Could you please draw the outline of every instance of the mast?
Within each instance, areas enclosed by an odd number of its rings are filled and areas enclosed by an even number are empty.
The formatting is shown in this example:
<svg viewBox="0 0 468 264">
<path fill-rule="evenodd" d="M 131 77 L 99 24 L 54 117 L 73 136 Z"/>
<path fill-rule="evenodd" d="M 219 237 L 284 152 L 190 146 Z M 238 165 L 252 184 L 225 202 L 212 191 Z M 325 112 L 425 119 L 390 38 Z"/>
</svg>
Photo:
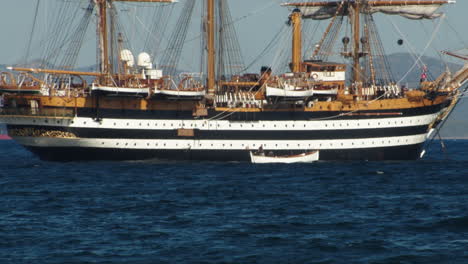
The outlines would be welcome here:
<svg viewBox="0 0 468 264">
<path fill-rule="evenodd" d="M 295 9 L 291 15 L 290 16 L 291 23 L 293 28 L 292 49 L 292 59 L 291 68 L 292 72 L 301 72 L 302 68 L 302 21 L 301 19 L 302 15 L 299 9 Z"/>
<path fill-rule="evenodd" d="M 105 76 L 110 74 L 110 62 L 109 41 L 108 14 L 108 2 L 141 2 L 141 3 L 145 2 L 154 3 L 152 2 L 166 3 L 170 3 L 177 2 L 174 0 L 94 0 L 94 1 L 98 7 L 98 36 L 99 42 L 100 64 L 100 69 L 101 73 Z"/>
<path fill-rule="evenodd" d="M 215 0 L 207 0 L 207 31 L 208 29 L 207 36 L 208 55 L 207 70 L 207 89 L 208 95 L 214 96 L 215 92 L 215 35 Z"/>
<path fill-rule="evenodd" d="M 353 27 L 353 35 L 354 48 L 352 56 L 353 58 L 353 81 L 357 86 L 358 90 L 358 94 L 360 95 L 361 83 L 360 85 L 361 80 L 360 57 L 361 57 L 360 50 L 360 14 L 361 2 L 362 1 L 358 0 L 353 4 L 353 17 L 352 21 Z"/>
<path fill-rule="evenodd" d="M 107 75 L 109 72 L 109 48 L 108 41 L 107 18 L 107 0 L 95 0 L 98 7 L 99 12 L 98 35 L 99 40 L 100 58 L 100 70 L 102 74 Z"/>
</svg>

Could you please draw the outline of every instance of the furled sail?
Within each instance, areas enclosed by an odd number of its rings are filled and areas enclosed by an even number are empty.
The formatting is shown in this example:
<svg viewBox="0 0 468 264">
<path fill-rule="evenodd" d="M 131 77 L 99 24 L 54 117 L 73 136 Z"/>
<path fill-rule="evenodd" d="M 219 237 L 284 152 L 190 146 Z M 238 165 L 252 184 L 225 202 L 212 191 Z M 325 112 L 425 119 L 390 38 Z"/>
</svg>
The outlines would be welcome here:
<svg viewBox="0 0 468 264">
<path fill-rule="evenodd" d="M 382 0 L 380 1 L 362 1 L 361 13 L 369 14 L 382 13 L 392 15 L 399 15 L 411 19 L 433 19 L 438 17 L 442 14 L 437 12 L 439 8 L 443 5 L 457 2 L 454 0 L 445 0 L 441 1 L 429 0 L 424 1 L 422 0 L 388 0 L 386 1 Z M 341 1 L 319 2 L 286 3 L 282 5 L 300 9 L 304 18 L 320 20 L 328 19 L 336 15 L 348 15 L 348 8 L 341 8 L 355 3 L 355 1 L 350 1 L 345 0 Z"/>
</svg>

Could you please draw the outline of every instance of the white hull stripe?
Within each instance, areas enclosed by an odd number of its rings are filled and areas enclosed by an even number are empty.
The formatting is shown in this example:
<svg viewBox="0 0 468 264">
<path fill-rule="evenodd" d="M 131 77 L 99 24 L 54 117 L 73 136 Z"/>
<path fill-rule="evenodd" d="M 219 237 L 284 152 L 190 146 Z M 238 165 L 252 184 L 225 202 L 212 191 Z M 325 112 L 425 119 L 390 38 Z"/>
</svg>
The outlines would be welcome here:
<svg viewBox="0 0 468 264">
<path fill-rule="evenodd" d="M 21 117 L 1 117 L 0 121 L 10 125 L 23 125 L 46 126 L 84 128 L 123 129 L 147 130 L 150 129 L 158 130 L 189 129 L 211 130 L 256 131 L 281 131 L 285 130 L 294 131 L 323 130 L 346 130 L 365 129 L 406 127 L 427 125 L 433 122 L 439 113 L 427 115 L 381 119 L 381 118 L 372 119 L 336 120 L 300 121 L 252 121 L 234 122 L 226 120 L 146 120 L 124 119 L 105 119 L 98 121 L 88 118 L 80 118 L 78 117 L 69 119 L 61 118 Z"/>
<path fill-rule="evenodd" d="M 390 147 L 412 145 L 423 143 L 426 138 L 426 134 L 408 136 L 396 137 L 372 138 L 333 140 L 156 140 L 134 139 L 109 139 L 77 138 L 73 139 L 61 138 L 33 137 L 13 137 L 17 142 L 25 146 L 38 147 L 60 147 L 93 148 L 118 149 L 174 150 L 257 150 L 262 144 L 264 149 L 269 150 L 303 150 L 360 149 Z"/>
</svg>

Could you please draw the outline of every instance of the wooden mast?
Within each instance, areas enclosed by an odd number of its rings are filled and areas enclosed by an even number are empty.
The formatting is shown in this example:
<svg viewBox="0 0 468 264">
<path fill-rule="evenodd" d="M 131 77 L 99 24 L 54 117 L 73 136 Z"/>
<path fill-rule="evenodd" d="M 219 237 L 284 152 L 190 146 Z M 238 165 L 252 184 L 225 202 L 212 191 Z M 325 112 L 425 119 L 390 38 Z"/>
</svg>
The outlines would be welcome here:
<svg viewBox="0 0 468 264">
<path fill-rule="evenodd" d="M 98 6 L 99 14 L 98 32 L 100 55 L 100 69 L 101 73 L 105 76 L 110 74 L 110 62 L 109 43 L 108 22 L 107 24 L 108 18 L 108 1 L 121 2 L 142 2 L 140 3 L 147 2 L 151 3 L 153 2 L 168 3 L 172 3 L 176 0 L 94 0 Z"/>
<path fill-rule="evenodd" d="M 356 91 L 359 96 L 361 95 L 362 84 L 361 81 L 362 80 L 361 76 L 360 59 L 361 55 L 360 50 L 360 17 L 361 1 L 357 0 L 353 5 L 353 17 L 352 21 L 353 25 L 353 38 L 354 48 L 352 56 L 353 58 L 353 82 L 356 86 L 357 90 Z"/>
<path fill-rule="evenodd" d="M 302 22 L 301 17 L 302 15 L 299 9 L 295 9 L 291 15 L 290 17 L 292 26 L 293 27 L 292 50 L 292 59 L 291 68 L 292 72 L 301 72 L 302 70 Z"/>
<path fill-rule="evenodd" d="M 107 18 L 107 0 L 96 0 L 96 4 L 98 5 L 99 15 L 98 35 L 99 40 L 100 58 L 100 69 L 101 73 L 105 75 L 109 74 L 109 48 L 108 41 Z"/>
<path fill-rule="evenodd" d="M 207 70 L 207 90 L 209 96 L 213 96 L 215 93 L 215 0 L 207 0 L 207 31 L 208 29 L 207 36 L 208 55 Z"/>
</svg>

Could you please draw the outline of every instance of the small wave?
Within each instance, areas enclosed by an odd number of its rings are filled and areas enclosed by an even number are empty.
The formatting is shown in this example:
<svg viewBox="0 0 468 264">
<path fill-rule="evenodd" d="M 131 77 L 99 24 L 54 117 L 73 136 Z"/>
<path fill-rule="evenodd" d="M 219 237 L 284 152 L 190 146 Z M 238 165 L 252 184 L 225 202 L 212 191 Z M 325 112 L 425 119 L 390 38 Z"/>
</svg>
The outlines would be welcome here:
<svg viewBox="0 0 468 264">
<path fill-rule="evenodd" d="M 439 229 L 449 230 L 452 231 L 468 231 L 468 216 L 463 216 L 459 217 L 455 217 L 442 220 L 432 224 L 432 228 Z"/>
</svg>

